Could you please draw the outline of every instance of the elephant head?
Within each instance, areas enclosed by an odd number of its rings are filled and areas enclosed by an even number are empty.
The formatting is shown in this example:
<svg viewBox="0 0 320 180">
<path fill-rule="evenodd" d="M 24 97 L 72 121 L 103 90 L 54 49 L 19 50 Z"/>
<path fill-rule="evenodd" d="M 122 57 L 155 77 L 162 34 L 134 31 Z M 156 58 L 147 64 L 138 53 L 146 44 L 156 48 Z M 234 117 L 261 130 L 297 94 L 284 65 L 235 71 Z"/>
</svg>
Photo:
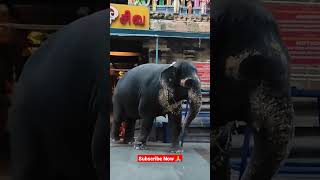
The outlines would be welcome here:
<svg viewBox="0 0 320 180">
<path fill-rule="evenodd" d="M 181 147 L 183 144 L 183 139 L 185 130 L 195 118 L 197 115 L 199 113 L 202 101 L 201 88 L 201 84 L 198 76 L 197 71 L 193 64 L 187 61 L 180 61 L 172 63 L 169 67 L 162 71 L 160 79 L 161 84 L 160 97 L 159 95 L 160 104 L 168 111 L 172 113 L 181 113 L 181 102 L 184 100 L 189 100 L 190 108 L 187 116 L 182 126 L 181 139 Z"/>
</svg>

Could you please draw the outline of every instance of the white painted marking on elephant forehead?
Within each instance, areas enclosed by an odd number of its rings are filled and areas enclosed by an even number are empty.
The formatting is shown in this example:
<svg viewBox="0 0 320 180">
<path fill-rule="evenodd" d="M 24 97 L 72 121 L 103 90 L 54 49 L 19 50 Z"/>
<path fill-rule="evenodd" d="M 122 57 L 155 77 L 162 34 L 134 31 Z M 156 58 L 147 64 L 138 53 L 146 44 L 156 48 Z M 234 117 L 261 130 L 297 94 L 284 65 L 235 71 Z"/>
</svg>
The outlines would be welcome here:
<svg viewBox="0 0 320 180">
<path fill-rule="evenodd" d="M 244 59 L 249 58 L 247 57 L 252 56 L 260 54 L 262 54 L 256 50 L 243 50 L 239 55 L 235 56 L 230 56 L 226 59 L 225 72 L 227 76 L 232 77 L 236 79 L 239 79 L 239 69 L 240 65 Z"/>
</svg>

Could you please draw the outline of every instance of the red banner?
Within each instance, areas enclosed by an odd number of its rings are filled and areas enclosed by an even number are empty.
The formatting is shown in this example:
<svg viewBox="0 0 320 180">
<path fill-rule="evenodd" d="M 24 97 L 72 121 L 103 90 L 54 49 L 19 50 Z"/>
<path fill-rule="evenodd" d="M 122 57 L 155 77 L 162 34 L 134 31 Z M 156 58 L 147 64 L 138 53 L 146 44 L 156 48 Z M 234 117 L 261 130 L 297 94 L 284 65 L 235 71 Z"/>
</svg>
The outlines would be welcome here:
<svg viewBox="0 0 320 180">
<path fill-rule="evenodd" d="M 208 62 L 193 62 L 193 63 L 195 66 L 198 72 L 198 76 L 199 76 L 201 82 L 204 83 L 208 83 L 209 85 L 210 81 L 210 63 Z"/>
<path fill-rule="evenodd" d="M 147 154 L 143 155 L 137 155 L 137 162 L 181 162 L 182 160 L 183 159 L 181 154 L 176 154 L 164 155 L 160 155 Z"/>
<path fill-rule="evenodd" d="M 278 24 L 282 38 L 288 50 L 293 64 L 320 64 L 320 4 L 296 3 L 275 3 L 269 2 L 265 4 L 266 8 L 270 10 L 275 18 Z"/>
</svg>

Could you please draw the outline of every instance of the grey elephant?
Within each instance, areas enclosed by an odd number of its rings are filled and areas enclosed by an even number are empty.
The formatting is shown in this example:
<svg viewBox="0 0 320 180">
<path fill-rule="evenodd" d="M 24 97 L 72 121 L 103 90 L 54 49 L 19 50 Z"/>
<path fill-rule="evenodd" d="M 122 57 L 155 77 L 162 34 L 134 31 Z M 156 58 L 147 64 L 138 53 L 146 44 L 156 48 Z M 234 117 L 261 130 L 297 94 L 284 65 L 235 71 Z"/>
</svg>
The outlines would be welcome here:
<svg viewBox="0 0 320 180">
<path fill-rule="evenodd" d="M 113 100 L 114 120 L 112 125 L 111 134 L 112 141 L 119 141 L 119 129 L 121 122 L 126 121 L 127 124 L 124 142 L 134 142 L 134 130 L 136 119 L 142 119 L 141 128 L 141 132 L 134 144 L 137 149 L 144 149 L 153 124 L 154 119 L 159 116 L 163 116 L 168 115 L 168 119 L 172 134 L 171 151 L 179 152 L 183 149 L 179 145 L 179 136 L 182 141 L 186 129 L 192 121 L 197 115 L 200 110 L 201 104 L 201 87 L 196 68 L 189 61 L 178 61 L 170 65 L 168 64 L 145 64 L 134 68 L 127 72 L 119 81 L 114 91 Z M 190 104 L 190 109 L 183 125 L 181 119 L 182 104 L 183 100 L 188 100 Z"/>
<path fill-rule="evenodd" d="M 213 71 L 215 74 L 213 81 L 215 86 L 214 90 L 213 117 L 213 130 L 211 140 L 211 150 L 214 154 L 211 158 L 212 171 L 211 174 L 215 180 L 230 180 L 230 165 L 229 160 L 230 156 L 231 134 L 234 128 L 232 122 L 236 120 L 240 121 L 244 121 L 253 129 L 254 135 L 254 146 L 250 161 L 241 179 L 242 180 L 269 180 L 276 174 L 284 160 L 288 156 L 291 142 L 294 130 L 293 123 L 293 107 L 290 96 L 289 71 L 289 64 L 290 58 L 286 49 L 281 39 L 277 24 L 271 14 L 257 0 L 240 0 L 236 1 L 228 0 L 217 0 L 213 9 L 214 15 L 212 26 L 214 37 L 213 49 L 214 61 Z"/>
</svg>

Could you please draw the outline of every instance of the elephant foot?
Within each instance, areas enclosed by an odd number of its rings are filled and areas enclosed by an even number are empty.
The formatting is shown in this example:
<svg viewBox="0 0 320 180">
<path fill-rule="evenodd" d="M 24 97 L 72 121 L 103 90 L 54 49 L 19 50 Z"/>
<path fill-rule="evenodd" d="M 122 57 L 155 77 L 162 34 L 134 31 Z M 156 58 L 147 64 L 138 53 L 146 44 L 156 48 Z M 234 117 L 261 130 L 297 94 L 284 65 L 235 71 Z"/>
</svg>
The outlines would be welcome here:
<svg viewBox="0 0 320 180">
<path fill-rule="evenodd" d="M 147 149 L 146 144 L 141 142 L 136 141 L 132 144 L 134 145 L 134 149 L 137 150 L 146 150 Z"/>
<path fill-rule="evenodd" d="M 126 144 L 133 145 L 135 141 L 134 139 L 124 139 L 123 143 L 124 142 Z"/>
<path fill-rule="evenodd" d="M 169 151 L 170 153 L 179 154 L 183 153 L 183 151 L 182 147 L 178 146 L 171 146 Z"/>
<path fill-rule="evenodd" d="M 121 142 L 120 138 L 110 138 L 110 143 L 119 144 Z"/>
<path fill-rule="evenodd" d="M 124 140 L 111 138 L 110 141 L 111 144 L 126 144 L 126 142 L 122 141 Z"/>
<path fill-rule="evenodd" d="M 168 151 L 171 153 L 178 154 L 182 154 L 183 153 L 183 149 L 176 149 Z"/>
</svg>

